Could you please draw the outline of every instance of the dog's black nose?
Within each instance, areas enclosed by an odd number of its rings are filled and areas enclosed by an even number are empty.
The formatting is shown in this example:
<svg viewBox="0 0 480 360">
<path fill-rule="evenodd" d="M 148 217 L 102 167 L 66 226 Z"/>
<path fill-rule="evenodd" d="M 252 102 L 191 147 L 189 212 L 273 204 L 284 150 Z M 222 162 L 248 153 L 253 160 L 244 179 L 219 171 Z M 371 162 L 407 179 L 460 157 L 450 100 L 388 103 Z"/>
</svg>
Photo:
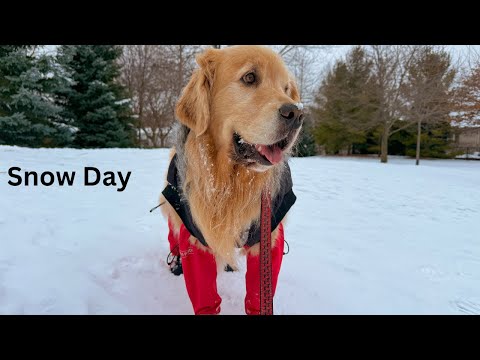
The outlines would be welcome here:
<svg viewBox="0 0 480 360">
<path fill-rule="evenodd" d="M 281 118 L 285 120 L 286 121 L 288 126 L 294 129 L 296 129 L 300 127 L 302 123 L 304 115 L 302 110 L 299 109 L 296 104 L 285 104 L 280 107 L 279 111 Z"/>
</svg>

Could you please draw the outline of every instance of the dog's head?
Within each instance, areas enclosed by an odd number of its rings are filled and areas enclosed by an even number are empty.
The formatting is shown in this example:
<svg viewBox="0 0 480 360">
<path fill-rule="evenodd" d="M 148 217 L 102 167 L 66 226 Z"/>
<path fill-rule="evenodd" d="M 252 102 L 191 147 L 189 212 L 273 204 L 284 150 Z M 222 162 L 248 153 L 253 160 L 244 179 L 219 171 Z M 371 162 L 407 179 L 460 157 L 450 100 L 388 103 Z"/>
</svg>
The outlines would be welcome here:
<svg viewBox="0 0 480 360">
<path fill-rule="evenodd" d="M 257 46 L 233 46 L 221 50 L 209 49 L 197 57 L 198 68 L 184 90 L 176 108 L 176 114 L 180 121 L 190 128 L 198 136 L 207 133 L 211 134 L 217 150 L 229 152 L 231 160 L 257 171 L 264 171 L 277 164 L 281 163 L 296 141 L 303 122 L 303 109 L 295 82 L 278 54 L 268 48 Z"/>
</svg>

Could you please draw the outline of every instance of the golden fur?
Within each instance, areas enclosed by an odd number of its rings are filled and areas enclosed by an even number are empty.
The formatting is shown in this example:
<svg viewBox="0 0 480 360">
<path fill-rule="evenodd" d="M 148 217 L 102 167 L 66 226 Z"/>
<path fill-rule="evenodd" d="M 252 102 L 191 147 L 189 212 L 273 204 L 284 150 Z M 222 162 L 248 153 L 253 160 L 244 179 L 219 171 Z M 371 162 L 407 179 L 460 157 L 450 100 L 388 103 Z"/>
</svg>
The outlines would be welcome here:
<svg viewBox="0 0 480 360">
<path fill-rule="evenodd" d="M 176 108 L 176 115 L 180 121 L 191 129 L 184 146 L 186 165 L 185 179 L 182 187 L 188 199 L 193 218 L 216 257 L 235 267 L 235 248 L 242 245 L 242 235 L 260 215 L 261 194 L 263 189 L 268 189 L 275 195 L 279 175 L 284 165 L 283 161 L 277 165 L 268 167 L 257 164 L 248 168 L 232 160 L 232 134 L 237 132 L 250 143 L 267 144 L 279 141 L 278 134 L 279 130 L 278 110 L 282 104 L 299 102 L 299 95 L 294 81 L 287 70 L 281 58 L 270 49 L 257 46 L 233 46 L 221 50 L 209 49 L 197 57 L 198 68 L 183 91 Z M 245 86 L 240 80 L 244 74 L 253 69 L 260 79 L 259 85 L 254 88 Z M 181 226 L 181 220 L 168 202 L 163 207 L 162 211 L 165 216 L 170 218 L 176 230 Z M 258 253 L 258 243 L 250 250 Z M 276 229 L 271 235 L 274 242 L 277 235 Z M 293 145 L 293 141 L 284 152 L 288 153 Z"/>
</svg>

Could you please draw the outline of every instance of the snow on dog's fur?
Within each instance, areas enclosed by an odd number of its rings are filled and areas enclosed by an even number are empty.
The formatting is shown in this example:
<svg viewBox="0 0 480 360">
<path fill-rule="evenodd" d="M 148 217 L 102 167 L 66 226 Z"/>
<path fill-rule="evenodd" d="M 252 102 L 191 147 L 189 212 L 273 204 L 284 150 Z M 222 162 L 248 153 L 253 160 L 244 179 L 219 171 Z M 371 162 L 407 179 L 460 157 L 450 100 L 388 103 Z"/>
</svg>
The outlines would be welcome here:
<svg viewBox="0 0 480 360">
<path fill-rule="evenodd" d="M 189 203 L 193 219 L 216 257 L 235 266 L 235 248 L 244 244 L 246 231 L 260 217 L 262 189 L 270 189 L 273 198 L 279 189 L 280 178 L 288 155 L 297 139 L 300 128 L 288 128 L 279 116 L 279 108 L 285 104 L 294 104 L 299 110 L 301 105 L 297 87 L 281 58 L 270 49 L 258 46 L 233 46 L 221 50 L 209 49 L 197 57 L 198 68 L 193 74 L 190 81 L 183 91 L 176 108 L 176 115 L 182 124 L 178 131 L 178 141 L 171 154 L 177 153 L 180 182 L 183 192 Z M 169 218 L 177 231 L 181 224 L 181 219 L 167 202 L 161 212 Z M 272 233 L 272 241 L 276 240 L 277 230 Z M 258 252 L 258 244 L 249 250 Z M 191 237 L 191 241 L 201 246 L 195 238 Z"/>
</svg>

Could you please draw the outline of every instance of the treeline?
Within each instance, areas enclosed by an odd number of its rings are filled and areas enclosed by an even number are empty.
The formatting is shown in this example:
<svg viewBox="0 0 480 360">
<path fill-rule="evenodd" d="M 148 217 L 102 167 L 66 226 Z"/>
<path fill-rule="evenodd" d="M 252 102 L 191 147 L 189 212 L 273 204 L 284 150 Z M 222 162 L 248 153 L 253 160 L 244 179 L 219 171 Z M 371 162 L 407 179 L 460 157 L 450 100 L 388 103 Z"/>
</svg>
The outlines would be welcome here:
<svg viewBox="0 0 480 360">
<path fill-rule="evenodd" d="M 195 55 L 206 46 L 172 45 L 130 45 L 122 46 L 100 45 L 64 45 L 56 48 L 55 54 L 47 54 L 45 47 L 26 45 L 0 46 L 0 144 L 34 147 L 66 147 L 93 148 L 116 147 L 168 147 L 167 139 L 174 125 L 174 108 L 181 91 L 188 81 L 195 66 Z"/>
<path fill-rule="evenodd" d="M 431 46 L 356 46 L 342 59 L 338 60 L 328 72 L 322 81 L 312 106 L 306 134 L 302 140 L 306 140 L 306 145 L 300 142 L 299 147 L 311 149 L 310 155 L 320 150 L 327 154 L 378 154 L 383 162 L 387 162 L 388 154 L 416 156 L 418 163 L 419 156 L 441 158 L 452 157 L 456 154 L 452 146 L 456 127 L 451 125 L 474 125 L 480 123 L 479 66 L 460 74 L 449 53 L 442 48 Z M 317 146 L 311 146 L 313 138 Z"/>
<path fill-rule="evenodd" d="M 60 46 L 55 56 L 40 52 L 38 47 L 30 45 L 2 45 L 0 49 L 0 144 L 36 147 L 127 147 L 135 145 L 135 126 L 129 96 L 122 85 L 117 81 L 120 75 L 118 60 L 123 50 L 118 46 L 78 46 L 70 45 Z"/>
<path fill-rule="evenodd" d="M 2 45 L 0 49 L 0 144 L 36 147 L 78 147 L 82 148 L 123 147 L 170 147 L 169 139 L 175 119 L 174 114 L 175 103 L 195 67 L 195 55 L 208 46 L 186 45 L 65 45 L 57 47 L 54 54 L 47 53 L 44 47 L 29 45 Z M 480 66 L 471 66 L 468 71 L 460 72 L 458 64 L 454 64 L 449 53 L 442 48 L 431 46 L 356 46 L 320 77 L 314 76 L 322 63 L 319 59 L 328 47 L 287 45 L 274 47 L 281 54 L 296 77 L 303 100 L 309 108 L 308 114 L 295 155 L 306 156 L 319 153 L 336 154 L 377 154 L 386 162 L 388 154 L 417 155 L 432 157 L 452 157 L 453 123 L 475 124 L 479 122 Z"/>
</svg>

